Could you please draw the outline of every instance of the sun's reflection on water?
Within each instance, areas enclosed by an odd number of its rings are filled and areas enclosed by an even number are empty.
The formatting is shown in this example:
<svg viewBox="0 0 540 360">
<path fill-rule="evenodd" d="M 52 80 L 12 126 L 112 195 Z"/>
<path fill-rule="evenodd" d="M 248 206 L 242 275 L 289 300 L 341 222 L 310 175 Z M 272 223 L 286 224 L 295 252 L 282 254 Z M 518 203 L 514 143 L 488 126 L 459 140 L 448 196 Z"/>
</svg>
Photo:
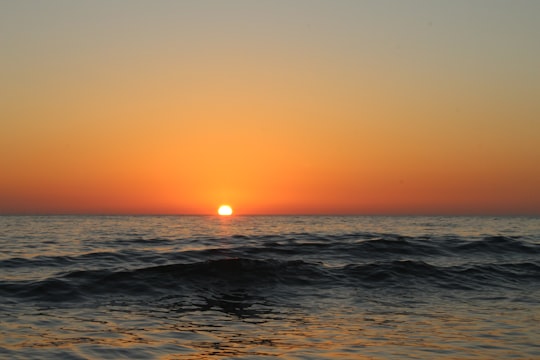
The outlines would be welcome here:
<svg viewBox="0 0 540 360">
<path fill-rule="evenodd" d="M 169 359 L 242 358 L 263 358 L 278 357 L 286 359 L 306 358 L 321 359 L 385 359 L 410 356 L 421 358 L 489 358 L 497 354 L 520 355 L 520 349 L 530 349 L 538 338 L 536 322 L 539 318 L 538 313 L 528 314 L 518 309 L 502 308 L 498 319 L 487 319 L 489 312 L 478 311 L 476 317 L 443 307 L 434 312 L 429 309 L 392 309 L 374 306 L 369 308 L 322 299 L 320 303 L 307 304 L 315 298 L 305 298 L 303 304 L 295 304 L 272 300 L 249 289 L 230 288 L 226 289 L 211 289 L 196 296 L 170 296 L 138 303 L 127 300 L 85 309 L 52 309 L 44 308 L 24 314 L 24 319 L 6 318 L 2 335 L 4 351 L 32 349 L 50 354 L 78 354 L 82 357 L 92 359 L 128 357 Z"/>
</svg>

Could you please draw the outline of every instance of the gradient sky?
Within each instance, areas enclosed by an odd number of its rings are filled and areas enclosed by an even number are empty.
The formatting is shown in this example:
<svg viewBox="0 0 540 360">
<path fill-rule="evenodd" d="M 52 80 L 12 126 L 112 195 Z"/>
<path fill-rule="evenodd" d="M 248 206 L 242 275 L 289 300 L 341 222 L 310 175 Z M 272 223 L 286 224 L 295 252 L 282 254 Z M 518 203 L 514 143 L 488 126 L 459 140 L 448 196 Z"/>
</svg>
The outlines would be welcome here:
<svg viewBox="0 0 540 360">
<path fill-rule="evenodd" d="M 67 1 L 0 1 L 0 213 L 113 213 L 212 214 L 220 203 L 229 203 L 241 214 L 540 214 L 540 1 L 319 1 L 315 0 L 237 1 Z"/>
</svg>

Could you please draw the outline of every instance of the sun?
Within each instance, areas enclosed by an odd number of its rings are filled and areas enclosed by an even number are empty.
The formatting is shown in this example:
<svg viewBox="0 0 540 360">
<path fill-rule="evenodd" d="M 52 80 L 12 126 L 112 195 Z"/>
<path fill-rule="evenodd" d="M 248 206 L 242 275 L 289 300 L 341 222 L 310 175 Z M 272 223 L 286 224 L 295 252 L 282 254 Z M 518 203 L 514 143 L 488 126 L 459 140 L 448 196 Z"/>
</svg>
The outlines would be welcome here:
<svg viewBox="0 0 540 360">
<path fill-rule="evenodd" d="M 233 212 L 232 208 L 228 205 L 221 205 L 218 209 L 218 214 L 221 216 L 228 216 L 232 215 Z"/>
</svg>

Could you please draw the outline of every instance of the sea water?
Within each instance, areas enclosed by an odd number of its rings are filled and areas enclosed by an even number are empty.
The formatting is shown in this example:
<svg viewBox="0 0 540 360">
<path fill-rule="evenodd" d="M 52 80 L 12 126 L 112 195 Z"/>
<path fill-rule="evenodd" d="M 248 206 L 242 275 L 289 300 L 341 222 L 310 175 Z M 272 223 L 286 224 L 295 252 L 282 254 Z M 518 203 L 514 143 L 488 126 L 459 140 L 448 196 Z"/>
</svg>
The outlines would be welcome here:
<svg viewBox="0 0 540 360">
<path fill-rule="evenodd" d="M 249 359 L 451 359 L 540 358 L 540 219 L 536 217 L 413 217 L 307 216 L 0 216 L 0 359 L 197 359 L 220 358 Z"/>
</svg>

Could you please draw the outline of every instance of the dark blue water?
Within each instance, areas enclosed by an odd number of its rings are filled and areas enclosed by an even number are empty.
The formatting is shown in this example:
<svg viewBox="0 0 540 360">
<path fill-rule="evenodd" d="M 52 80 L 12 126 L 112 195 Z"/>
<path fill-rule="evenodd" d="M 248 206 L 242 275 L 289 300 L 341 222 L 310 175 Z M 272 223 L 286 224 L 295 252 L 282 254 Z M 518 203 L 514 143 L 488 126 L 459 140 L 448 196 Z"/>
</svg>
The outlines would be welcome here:
<svg viewBox="0 0 540 360">
<path fill-rule="evenodd" d="M 93 217 L 89 216 L 0 217 L 0 358 L 134 359 L 275 358 L 295 359 L 482 358 L 540 358 L 540 219 L 528 217 L 326 217 L 307 216 L 163 217 Z"/>
</svg>

